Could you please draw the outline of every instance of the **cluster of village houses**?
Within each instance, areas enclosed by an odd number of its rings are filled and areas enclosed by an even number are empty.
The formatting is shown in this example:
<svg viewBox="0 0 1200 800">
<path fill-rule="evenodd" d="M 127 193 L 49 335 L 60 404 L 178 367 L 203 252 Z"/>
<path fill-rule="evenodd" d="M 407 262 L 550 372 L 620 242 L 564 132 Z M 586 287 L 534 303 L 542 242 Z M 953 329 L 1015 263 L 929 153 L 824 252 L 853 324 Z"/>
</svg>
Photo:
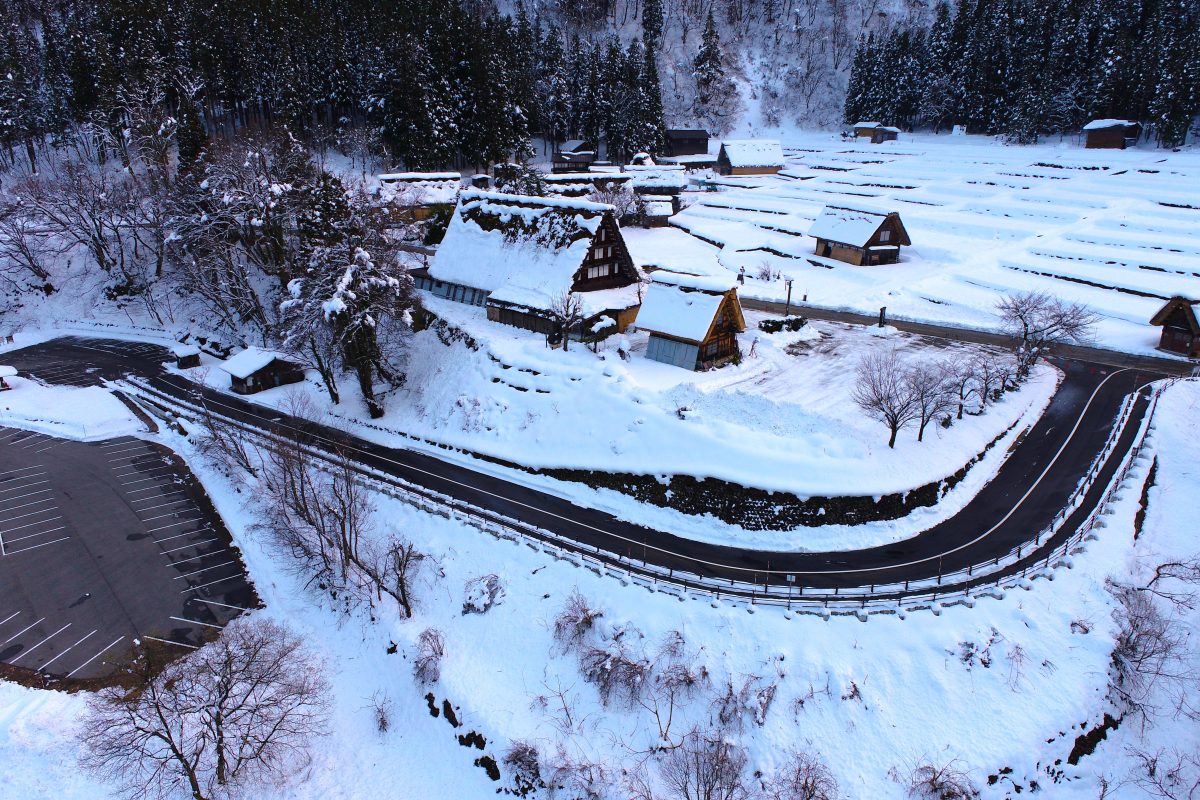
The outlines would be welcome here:
<svg viewBox="0 0 1200 800">
<path fill-rule="evenodd" d="M 614 205 L 593 201 L 598 193 L 624 191 L 636 198 L 640 225 L 663 226 L 680 208 L 681 194 L 689 188 L 704 188 L 711 171 L 724 176 L 773 175 L 785 167 L 782 147 L 777 140 L 725 140 L 713 155 L 705 131 L 671 130 L 665 155 L 655 159 L 644 153 L 623 167 L 600 162 L 592 142 L 568 141 L 554 152 L 551 173 L 543 176 L 548 196 L 522 196 L 491 191 L 489 175 L 465 179 L 458 173 L 392 173 L 378 176 L 384 203 L 403 197 L 405 218 L 422 220 L 440 211 L 450 212 L 450 222 L 435 252 L 411 273 L 419 289 L 446 300 L 485 308 L 489 320 L 541 334 L 555 347 L 563 337 L 594 342 L 634 327 L 648 335 L 646 358 L 690 370 L 712 369 L 739 357 L 737 337 L 746 327 L 737 291 L 745 276 L 641 268 L 631 259 Z M 814 264 L 828 259 L 863 267 L 895 263 L 911 240 L 898 212 L 870 207 L 827 206 L 807 232 L 815 241 Z M 250 347 L 222 363 L 237 393 L 250 393 L 304 379 L 302 370 L 280 353 Z M 1195 301 L 1177 297 L 1170 300 L 1150 322 L 1162 327 L 1160 349 L 1200 358 L 1200 330 Z M 1088 147 L 1124 147 L 1136 132 L 1136 123 L 1099 119 L 1084 128 Z M 896 139 L 897 129 L 874 122 L 860 122 L 849 135 L 874 144 Z"/>
</svg>

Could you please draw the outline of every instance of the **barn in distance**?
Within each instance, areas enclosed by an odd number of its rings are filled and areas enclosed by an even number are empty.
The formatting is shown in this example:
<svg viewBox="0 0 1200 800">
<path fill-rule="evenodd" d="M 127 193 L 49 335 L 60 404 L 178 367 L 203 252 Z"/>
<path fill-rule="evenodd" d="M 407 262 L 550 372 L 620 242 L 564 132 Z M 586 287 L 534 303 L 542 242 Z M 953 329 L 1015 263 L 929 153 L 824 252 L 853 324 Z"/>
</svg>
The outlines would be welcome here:
<svg viewBox="0 0 1200 800">
<path fill-rule="evenodd" d="M 1197 317 L 1196 306 L 1200 301 L 1187 299 L 1177 296 L 1170 299 L 1155 315 L 1149 323 L 1162 328 L 1159 349 L 1184 355 L 1194 358 L 1200 357 L 1200 321 Z"/>
<path fill-rule="evenodd" d="M 220 364 L 221 368 L 231 376 L 231 390 L 235 393 L 244 395 L 256 393 L 268 389 L 304 381 L 304 371 L 302 367 L 284 355 L 275 351 L 252 347 L 248 347 Z"/>
<path fill-rule="evenodd" d="M 1124 149 L 1135 146 L 1140 132 L 1140 126 L 1138 122 L 1116 119 L 1098 119 L 1088 123 L 1082 128 L 1085 139 L 1085 149 Z"/>
<path fill-rule="evenodd" d="M 828 206 L 824 208 L 808 231 L 808 235 L 816 239 L 815 254 L 824 258 L 829 258 L 855 265 L 879 265 L 899 262 L 900 246 L 911 246 L 911 241 L 898 213 L 871 209 Z"/>
<path fill-rule="evenodd" d="M 783 151 L 779 140 L 728 140 L 723 142 L 717 159 L 717 171 L 723 176 L 772 175 L 778 173 L 784 165 Z"/>
</svg>

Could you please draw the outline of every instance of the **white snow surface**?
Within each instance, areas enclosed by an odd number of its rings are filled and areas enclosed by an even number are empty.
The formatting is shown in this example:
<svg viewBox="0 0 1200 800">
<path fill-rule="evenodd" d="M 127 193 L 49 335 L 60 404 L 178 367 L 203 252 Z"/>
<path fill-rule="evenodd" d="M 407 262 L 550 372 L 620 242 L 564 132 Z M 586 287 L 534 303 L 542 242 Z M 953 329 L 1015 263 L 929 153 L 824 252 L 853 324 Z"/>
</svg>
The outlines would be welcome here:
<svg viewBox="0 0 1200 800">
<path fill-rule="evenodd" d="M 1089 122 L 1083 126 L 1083 130 L 1086 131 L 1111 128 L 1116 127 L 1124 127 L 1136 125 L 1136 122 L 1120 119 L 1098 119 Z"/>
<path fill-rule="evenodd" d="M 726 735 L 749 752 L 748 771 L 772 775 L 794 748 L 819 754 L 831 767 L 844 797 L 905 800 L 904 779 L 917 763 L 956 761 L 989 800 L 1012 797 L 1015 783 L 1027 794 L 1034 779 L 1054 800 L 1095 800 L 1103 780 L 1122 800 L 1152 797 L 1129 778 L 1135 763 L 1129 749 L 1197 751 L 1200 736 L 1193 721 L 1171 714 L 1170 684 L 1165 681 L 1149 724 L 1123 724 L 1075 767 L 1066 763 L 1075 738 L 1114 710 L 1104 696 L 1116 628 L 1106 578 L 1143 578 L 1148 564 L 1194 556 L 1194 498 L 1200 490 L 1200 443 L 1186 436 L 1200 400 L 1196 383 L 1172 387 L 1160 405 L 1153 445 L 1160 466 L 1141 537 L 1134 543 L 1133 520 L 1149 461 L 1140 462 L 1096 539 L 1051 580 L 965 606 L 894 616 L 789 619 L 777 610 L 745 608 L 624 585 L 518 544 L 495 540 L 463 524 L 379 496 L 378 515 L 436 557 L 442 577 L 421 587 L 417 619 L 403 621 L 390 606 L 379 609 L 377 623 L 329 611 L 292 572 L 285 558 L 255 535 L 243 503 L 252 490 L 211 471 L 192 458 L 186 440 L 171 439 L 199 472 L 239 545 L 270 616 L 295 628 L 323 662 L 334 692 L 332 735 L 313 743 L 314 763 L 287 786 L 255 789 L 255 800 L 369 800 L 384 791 L 415 797 L 493 798 L 498 787 L 471 764 L 482 752 L 458 745 L 456 734 L 474 729 L 487 737 L 486 752 L 499 760 L 511 740 L 526 740 L 548 758 L 560 747 L 574 757 L 595 760 L 609 769 L 605 800 L 620 797 L 619 773 L 660 740 L 653 717 L 636 705 L 605 704 L 552 637 L 553 620 L 573 590 L 604 612 L 596 627 L 597 642 L 619 630 L 633 651 L 651 654 L 677 633 L 708 675 L 700 694 L 677 705 L 672 732 L 711 723 L 710 697 L 753 676 L 776 690 L 760 724 L 749 718 Z M 0 685 L 0 797 L 108 800 L 117 793 L 78 770 L 75 732 L 87 697 Z M 441 679 L 431 687 L 416 684 L 410 673 L 417 635 L 429 626 L 445 633 Z M 461 613 L 483 575 L 498 574 L 503 593 L 483 615 Z M 451 700 L 464 727 L 455 730 L 427 710 L 424 693 Z M 390 732 L 377 731 L 371 697 L 383 695 L 390 710 Z M 1196 612 L 1181 616 L 1182 632 L 1195 631 Z M 1192 636 L 1187 657 L 1197 657 Z"/>
<path fill-rule="evenodd" d="M 723 295 L 700 291 L 686 291 L 679 287 L 656 283 L 646 289 L 636 322 L 637 328 L 648 333 L 657 333 L 699 344 L 704 340 L 724 299 Z"/>
<path fill-rule="evenodd" d="M 53 436 L 86 441 L 98 440 L 143 431 L 144 426 L 129 409 L 106 389 L 101 387 L 79 387 L 48 385 L 21 377 L 8 377 L 7 381 L 13 389 L 0 392 L 0 424 L 35 431 Z"/>
</svg>

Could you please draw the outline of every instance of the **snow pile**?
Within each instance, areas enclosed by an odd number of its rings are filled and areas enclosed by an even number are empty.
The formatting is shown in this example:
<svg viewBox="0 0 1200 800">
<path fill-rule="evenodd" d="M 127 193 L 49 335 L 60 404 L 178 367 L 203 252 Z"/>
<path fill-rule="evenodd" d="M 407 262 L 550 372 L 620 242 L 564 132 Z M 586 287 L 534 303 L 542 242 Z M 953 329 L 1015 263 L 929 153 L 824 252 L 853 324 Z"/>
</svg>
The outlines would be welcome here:
<svg viewBox="0 0 1200 800">
<path fill-rule="evenodd" d="M 50 386 L 19 377 L 10 377 L 5 380 L 14 388 L 0 393 L 0 423 L 49 435 L 87 441 L 97 440 L 144 431 L 145 427 L 129 409 L 109 391 L 101 387 Z"/>
</svg>

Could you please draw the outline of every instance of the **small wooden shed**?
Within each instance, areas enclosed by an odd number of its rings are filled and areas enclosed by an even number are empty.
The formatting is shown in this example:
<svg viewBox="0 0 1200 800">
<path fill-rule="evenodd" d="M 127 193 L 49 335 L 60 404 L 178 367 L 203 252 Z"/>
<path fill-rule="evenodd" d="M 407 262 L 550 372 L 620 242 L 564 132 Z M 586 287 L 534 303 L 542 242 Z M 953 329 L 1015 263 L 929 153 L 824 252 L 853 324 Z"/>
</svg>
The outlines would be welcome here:
<svg viewBox="0 0 1200 800">
<path fill-rule="evenodd" d="M 594 143 L 586 140 L 567 140 L 552 155 L 552 172 L 558 173 L 563 172 L 585 171 L 596 161 L 597 149 Z"/>
<path fill-rule="evenodd" d="M 290 360 L 285 356 L 274 351 L 252 347 L 248 347 L 221 364 L 221 368 L 231 376 L 231 390 L 238 394 L 252 394 L 268 389 L 304 381 L 304 371 L 302 366 Z"/>
<path fill-rule="evenodd" d="M 726 176 L 755 175 L 769 175 L 778 173 L 784 166 L 784 158 L 782 148 L 779 140 L 756 139 L 758 140 L 727 140 L 723 142 L 717 160 L 717 168 L 719 173 Z"/>
<path fill-rule="evenodd" d="M 176 343 L 171 349 L 176 362 L 176 366 L 181 369 L 187 369 L 201 366 L 201 350 L 199 346 L 191 344 Z"/>
<path fill-rule="evenodd" d="M 1194 358 L 1200 358 L 1200 322 L 1197 317 L 1196 306 L 1200 301 L 1177 296 L 1170 299 L 1150 320 L 1150 324 L 1162 327 L 1159 349 L 1184 355 Z"/>
<path fill-rule="evenodd" d="M 725 279 L 656 272 L 653 284 L 646 289 L 635 324 L 638 329 L 650 333 L 645 356 L 649 359 L 691 370 L 709 369 L 723 365 L 740 355 L 736 334 L 745 330 L 745 322 L 735 286 Z"/>
<path fill-rule="evenodd" d="M 878 265 L 899 262 L 900 246 L 911 246 L 911 240 L 897 212 L 844 207 L 825 207 L 807 233 L 816 239 L 815 254 L 856 265 Z"/>
<path fill-rule="evenodd" d="M 885 126 L 878 122 L 869 121 L 857 122 L 853 125 L 855 137 L 861 139 L 868 139 L 875 144 L 896 139 L 899 133 L 899 129 L 891 126 Z"/>
<path fill-rule="evenodd" d="M 1140 133 L 1140 126 L 1138 122 L 1116 119 L 1098 119 L 1087 123 L 1083 128 L 1086 149 L 1124 149 L 1135 145 Z"/>
<path fill-rule="evenodd" d="M 709 135 L 706 130 L 694 129 L 667 129 L 666 134 L 666 143 L 663 155 L 670 157 L 674 157 L 690 155 L 703 155 L 708 153 L 709 141 Z"/>
</svg>

